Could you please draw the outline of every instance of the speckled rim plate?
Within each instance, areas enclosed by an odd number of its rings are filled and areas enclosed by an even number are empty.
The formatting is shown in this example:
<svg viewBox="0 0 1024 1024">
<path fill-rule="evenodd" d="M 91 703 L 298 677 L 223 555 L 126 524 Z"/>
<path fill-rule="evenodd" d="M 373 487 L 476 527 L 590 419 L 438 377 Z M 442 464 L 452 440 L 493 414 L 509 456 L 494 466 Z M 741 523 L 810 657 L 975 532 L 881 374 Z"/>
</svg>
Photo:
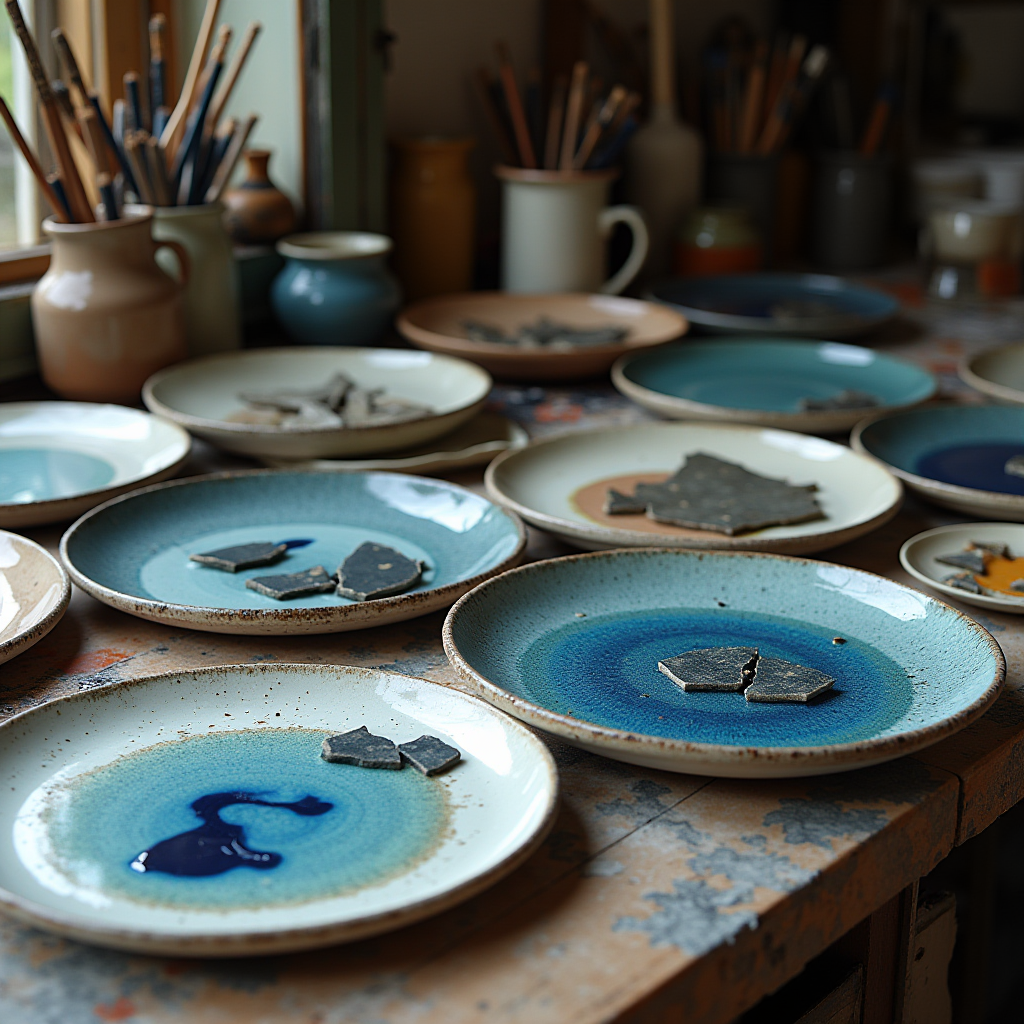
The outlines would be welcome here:
<svg viewBox="0 0 1024 1024">
<path fill-rule="evenodd" d="M 997 642 L 983 627 L 951 606 L 891 580 L 864 571 L 825 562 L 756 553 L 684 551 L 652 548 L 575 555 L 525 565 L 477 587 L 453 606 L 444 624 L 443 641 L 447 656 L 462 683 L 489 702 L 534 727 L 601 755 L 651 768 L 696 774 L 736 777 L 792 777 L 839 772 L 885 762 L 933 744 L 975 721 L 997 699 L 1005 674 L 1005 660 Z M 916 683 L 904 728 L 898 720 L 877 737 L 823 746 L 741 746 L 693 741 L 620 730 L 558 713 L 515 693 L 485 675 L 475 664 L 493 651 L 511 671 L 520 671 L 524 654 L 534 642 L 583 615 L 671 608 L 717 609 L 724 605 L 733 611 L 762 612 L 823 626 L 874 645 L 924 681 Z M 793 578 L 791 594 L 766 593 L 759 576 Z M 589 589 L 606 576 L 621 581 L 619 590 Z M 932 622 L 934 648 L 913 624 Z M 939 715 L 928 702 L 942 699 L 952 705 Z M 841 627 L 831 619 L 843 613 Z"/>
<path fill-rule="evenodd" d="M 904 543 L 899 554 L 900 562 L 909 574 L 930 588 L 943 594 L 956 601 L 996 611 L 1024 615 L 1024 593 L 1017 597 L 987 593 L 976 594 L 956 588 L 942 582 L 942 577 L 959 572 L 956 568 L 936 561 L 936 556 L 962 551 L 970 541 L 985 541 L 1007 544 L 1014 556 L 1024 555 L 1024 524 L 992 522 L 947 525 L 919 533 Z"/>
<path fill-rule="evenodd" d="M 533 525 L 584 549 L 654 546 L 769 551 L 791 554 L 809 554 L 842 544 L 878 528 L 895 515 L 903 498 L 900 482 L 875 461 L 828 440 L 791 432 L 742 425 L 679 423 L 647 424 L 564 434 L 534 441 L 519 451 L 503 453 L 489 465 L 484 476 L 489 495 Z M 581 488 L 621 474 L 654 473 L 668 475 L 680 466 L 684 455 L 702 452 L 744 465 L 749 470 L 800 484 L 818 483 L 825 520 L 761 529 L 737 536 L 667 526 L 648 532 L 594 520 L 579 509 L 573 497 Z M 614 517 L 626 522 L 634 517 Z"/>
<path fill-rule="evenodd" d="M 482 497 L 445 481 L 402 474 L 256 470 L 215 474 L 151 486 L 110 501 L 80 518 L 62 537 L 59 553 L 74 583 L 101 602 L 144 619 L 213 632 L 264 635 L 338 632 L 402 621 L 446 608 L 478 583 L 519 563 L 526 543 L 526 530 L 517 517 Z M 359 603 L 329 593 L 282 603 L 244 588 L 247 577 L 303 570 L 323 560 L 314 546 L 297 550 L 296 560 L 230 574 L 189 563 L 188 554 L 226 544 L 291 539 L 277 535 L 299 519 L 306 529 L 317 514 L 313 527 L 344 528 L 354 535 L 345 549 L 330 548 L 330 556 L 341 558 L 365 540 L 405 547 L 414 555 L 418 546 L 437 569 L 440 554 L 449 580 L 440 584 L 428 578 L 406 593 Z M 176 553 L 185 567 L 215 574 L 212 585 L 237 587 L 239 605 L 204 605 L 155 596 L 141 579 L 146 566 L 165 553 Z M 226 522 L 244 533 L 213 543 L 196 539 L 220 532 Z M 293 505 L 259 504 L 272 486 Z M 468 534 L 475 529 L 483 531 L 477 548 L 464 556 Z M 350 503 L 365 496 L 365 514 L 354 515 Z M 309 509 L 313 499 L 329 507 L 319 515 Z M 204 528 L 200 513 L 215 517 Z"/>
<path fill-rule="evenodd" d="M 964 357 L 958 365 L 958 375 L 968 386 L 998 401 L 1018 405 L 1024 405 L 1024 344 L 1018 343 L 999 347 Z M 1020 386 L 1015 387 L 1006 382 L 1008 377 Z"/>
<path fill-rule="evenodd" d="M 43 449 L 63 455 L 87 457 L 106 467 L 110 477 L 99 486 L 69 487 L 55 497 L 0 503 L 0 527 L 15 528 L 70 520 L 110 498 L 147 483 L 159 482 L 176 473 L 188 456 L 192 442 L 187 432 L 175 424 L 143 411 L 115 405 L 50 401 L 3 403 L 0 407 L 0 473 L 3 473 L 3 452 Z"/>
<path fill-rule="evenodd" d="M 329 945 L 395 929 L 441 911 L 475 895 L 515 869 L 533 853 L 550 828 L 557 804 L 557 772 L 545 745 L 520 724 L 477 699 L 440 684 L 379 670 L 334 666 L 263 663 L 164 673 L 58 699 L 25 712 L 0 724 L 0 909 L 21 921 L 68 938 L 132 952 L 195 957 L 218 957 L 278 953 Z M 284 729 L 299 728 L 330 732 L 366 725 L 371 732 L 405 740 L 427 732 L 457 746 L 463 762 L 437 779 L 448 796 L 448 832 L 429 857 L 389 880 L 344 894 L 273 907 L 223 910 L 172 909 L 113 894 L 106 906 L 91 906 L 74 892 L 58 896 L 26 868 L 14 845 L 14 821 L 21 814 L 24 834 L 26 800 L 56 776 L 66 781 L 154 744 L 238 729 L 240 720 L 252 729 L 257 718 Z M 318 757 L 318 742 L 312 743 L 311 757 Z"/>
<path fill-rule="evenodd" d="M 0 530 L 0 664 L 5 663 L 25 651 L 46 636 L 62 618 L 70 601 L 71 587 L 69 578 L 58 560 L 36 542 L 15 534 Z"/>
</svg>

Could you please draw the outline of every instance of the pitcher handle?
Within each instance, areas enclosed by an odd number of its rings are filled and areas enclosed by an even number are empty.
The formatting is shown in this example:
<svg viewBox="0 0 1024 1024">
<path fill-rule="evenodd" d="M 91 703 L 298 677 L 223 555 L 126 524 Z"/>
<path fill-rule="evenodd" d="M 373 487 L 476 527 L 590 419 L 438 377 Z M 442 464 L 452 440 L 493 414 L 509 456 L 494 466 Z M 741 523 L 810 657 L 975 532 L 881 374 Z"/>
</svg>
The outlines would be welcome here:
<svg viewBox="0 0 1024 1024">
<path fill-rule="evenodd" d="M 598 223 L 602 238 L 608 238 L 614 225 L 618 223 L 626 224 L 631 230 L 633 243 L 630 253 L 621 268 L 610 278 L 600 286 L 599 291 L 604 294 L 619 294 L 630 284 L 640 271 L 647 256 L 649 247 L 649 234 L 641 211 L 636 207 L 624 205 L 605 208 L 599 215 Z"/>
<path fill-rule="evenodd" d="M 158 250 L 163 247 L 167 247 L 173 250 L 178 259 L 180 270 L 180 282 L 183 287 L 188 285 L 190 275 L 191 267 L 190 259 L 187 251 L 181 243 L 171 240 L 157 240 L 154 251 Z"/>
</svg>

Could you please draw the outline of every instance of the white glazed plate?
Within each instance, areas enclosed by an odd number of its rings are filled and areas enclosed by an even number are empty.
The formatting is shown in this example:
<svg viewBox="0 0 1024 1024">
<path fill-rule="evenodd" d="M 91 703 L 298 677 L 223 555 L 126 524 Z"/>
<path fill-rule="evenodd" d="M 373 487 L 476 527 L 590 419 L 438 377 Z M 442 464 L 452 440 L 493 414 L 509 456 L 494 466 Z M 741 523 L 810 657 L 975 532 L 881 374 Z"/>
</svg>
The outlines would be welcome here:
<svg viewBox="0 0 1024 1024">
<path fill-rule="evenodd" d="M 0 527 L 24 527 L 68 520 L 109 499 L 141 485 L 160 481 L 172 475 L 187 458 L 191 443 L 188 434 L 178 426 L 145 412 L 114 405 L 65 402 L 25 402 L 0 404 Z"/>
<path fill-rule="evenodd" d="M 38 544 L 16 534 L 0 531 L 0 664 L 8 661 L 35 644 L 54 628 L 66 611 L 71 596 L 71 586 L 67 574 L 57 560 Z"/>
<path fill-rule="evenodd" d="M 557 773 L 546 747 L 519 723 L 474 698 L 433 682 L 378 670 L 331 666 L 260 664 L 166 673 L 52 701 L 0 724 L 0 908 L 27 923 L 74 939 L 129 951 L 203 957 L 267 954 L 330 945 L 401 927 L 464 901 L 515 869 L 534 851 L 550 827 L 557 800 Z M 395 772 L 324 763 L 319 754 L 324 736 L 364 726 L 399 743 L 432 734 L 461 750 L 461 762 L 431 779 L 409 766 Z M 198 878 L 169 873 L 168 866 L 195 864 L 195 831 L 223 830 L 225 824 L 237 826 L 230 845 L 280 863 L 214 854 L 205 863 L 221 871 Z M 287 805 L 312 797 L 313 811 L 237 803 L 200 819 L 194 800 L 227 792 Z M 174 837 L 180 853 L 161 862 L 154 845 Z M 145 850 L 151 870 L 131 869 Z"/>
<path fill-rule="evenodd" d="M 791 432 L 743 426 L 663 423 L 568 434 L 533 442 L 521 451 L 502 454 L 488 467 L 485 478 L 490 495 L 530 523 L 587 550 L 622 547 L 714 548 L 808 554 L 846 543 L 882 525 L 897 512 L 902 496 L 901 484 L 879 463 L 830 441 Z M 704 453 L 743 465 L 747 470 L 800 485 L 818 484 L 818 500 L 827 518 L 810 522 L 768 528 L 732 537 L 716 532 L 679 528 L 653 522 L 642 515 L 604 516 L 599 507 L 609 486 L 632 490 L 632 476 L 650 474 L 649 480 L 661 479 L 678 469 L 686 455 Z"/>
</svg>

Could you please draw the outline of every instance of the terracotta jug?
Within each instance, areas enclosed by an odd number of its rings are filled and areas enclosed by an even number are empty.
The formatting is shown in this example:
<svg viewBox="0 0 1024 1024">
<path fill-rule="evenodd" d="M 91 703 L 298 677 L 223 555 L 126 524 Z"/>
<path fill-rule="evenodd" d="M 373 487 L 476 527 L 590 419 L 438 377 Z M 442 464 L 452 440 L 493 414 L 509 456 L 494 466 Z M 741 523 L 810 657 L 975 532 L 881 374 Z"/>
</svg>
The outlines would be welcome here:
<svg viewBox="0 0 1024 1024">
<path fill-rule="evenodd" d="M 143 383 L 154 372 L 187 357 L 182 285 L 159 268 L 154 255 L 161 245 L 175 249 L 187 280 L 189 263 L 186 251 L 175 241 L 155 242 L 151 235 L 152 212 L 146 207 L 144 211 L 115 221 L 94 223 L 59 223 L 50 218 L 42 225 L 53 244 L 50 266 L 33 291 L 31 305 L 38 357 L 43 380 L 55 392 L 66 399 L 124 403 L 136 403 Z"/>
<path fill-rule="evenodd" d="M 271 150 L 249 150 L 244 153 L 247 165 L 247 176 L 239 186 L 224 193 L 222 200 L 226 208 L 224 222 L 229 235 L 237 242 L 244 244 L 271 244 L 293 230 L 296 222 L 295 210 L 289 198 L 273 184 L 269 176 L 268 167 Z"/>
<path fill-rule="evenodd" d="M 390 220 L 395 247 L 393 265 L 408 301 L 469 290 L 472 284 L 476 206 L 476 191 L 467 167 L 468 157 L 475 144 L 473 139 L 427 138 L 397 141 L 393 144 L 396 164 L 392 180 Z"/>
</svg>

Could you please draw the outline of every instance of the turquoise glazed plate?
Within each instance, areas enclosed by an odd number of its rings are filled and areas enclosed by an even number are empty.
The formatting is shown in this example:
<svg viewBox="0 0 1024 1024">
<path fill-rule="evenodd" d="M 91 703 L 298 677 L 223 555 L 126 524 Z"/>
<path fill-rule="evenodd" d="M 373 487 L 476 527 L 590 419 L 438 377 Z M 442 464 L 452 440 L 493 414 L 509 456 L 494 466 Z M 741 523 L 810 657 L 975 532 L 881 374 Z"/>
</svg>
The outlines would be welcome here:
<svg viewBox="0 0 1024 1024">
<path fill-rule="evenodd" d="M 759 554 L 645 549 L 572 556 L 528 565 L 478 587 L 452 607 L 444 627 L 444 648 L 460 679 L 483 698 L 529 724 L 604 756 L 648 767 L 688 773 L 742 777 L 787 777 L 839 772 L 894 759 L 934 743 L 977 719 L 997 697 L 1006 669 L 1000 647 L 982 627 L 948 605 L 879 576 L 830 563 Z M 781 658 L 825 673 L 836 680 L 832 689 L 808 704 L 750 703 L 741 692 L 686 692 L 657 670 L 658 661 L 692 650 L 718 646 L 756 646 L 762 657 Z"/>
<path fill-rule="evenodd" d="M 64 402 L 22 402 L 0 404 L 0 527 L 16 528 L 69 520 L 115 496 L 146 483 L 162 480 L 174 474 L 188 456 L 191 442 L 188 434 L 175 424 L 141 411 L 114 405 Z"/>
<path fill-rule="evenodd" d="M 719 420 L 810 432 L 831 433 L 848 431 L 867 413 L 915 405 L 930 398 L 937 388 L 933 376 L 924 370 L 867 348 L 834 342 L 755 338 L 731 340 L 696 341 L 623 357 L 613 366 L 612 381 L 619 391 L 642 406 L 673 419 Z M 803 410 L 803 400 L 828 401 L 847 391 L 860 391 L 876 400 L 873 406 L 839 409 Z"/>
<path fill-rule="evenodd" d="M 23 921 L 73 939 L 131 951 L 193 957 L 258 955 L 327 945 L 393 929 L 446 909 L 488 887 L 527 859 L 549 829 L 557 799 L 557 775 L 549 752 L 528 730 L 486 704 L 442 685 L 374 669 L 263 663 L 156 675 L 49 702 L 0 724 L 0 908 Z M 400 772 L 327 763 L 319 756 L 325 736 L 362 727 L 400 744 L 430 734 L 459 749 L 462 760 L 446 772 L 429 778 L 407 764 Z"/>
<path fill-rule="evenodd" d="M 909 487 L 932 501 L 968 516 L 1024 522 L 1024 477 L 1005 472 L 1006 462 L 1016 456 L 1024 456 L 1024 409 L 1005 406 L 937 406 L 873 418 L 857 425 L 851 436 L 851 447 L 882 462 Z"/>
<path fill-rule="evenodd" d="M 518 563 L 525 544 L 525 530 L 517 518 L 481 497 L 450 483 L 401 474 L 251 471 L 194 478 L 146 488 L 103 505 L 76 522 L 62 538 L 60 552 L 75 584 L 110 606 L 154 621 L 223 633 L 284 634 L 336 632 L 401 621 L 444 608 L 480 582 Z M 358 603 L 332 592 L 281 601 L 245 587 L 247 578 L 300 572 L 320 564 L 330 573 L 363 542 L 384 544 L 425 565 L 421 581 L 406 593 Z M 189 555 L 254 542 L 293 543 L 283 559 L 274 564 L 230 573 L 191 561 Z"/>
</svg>

